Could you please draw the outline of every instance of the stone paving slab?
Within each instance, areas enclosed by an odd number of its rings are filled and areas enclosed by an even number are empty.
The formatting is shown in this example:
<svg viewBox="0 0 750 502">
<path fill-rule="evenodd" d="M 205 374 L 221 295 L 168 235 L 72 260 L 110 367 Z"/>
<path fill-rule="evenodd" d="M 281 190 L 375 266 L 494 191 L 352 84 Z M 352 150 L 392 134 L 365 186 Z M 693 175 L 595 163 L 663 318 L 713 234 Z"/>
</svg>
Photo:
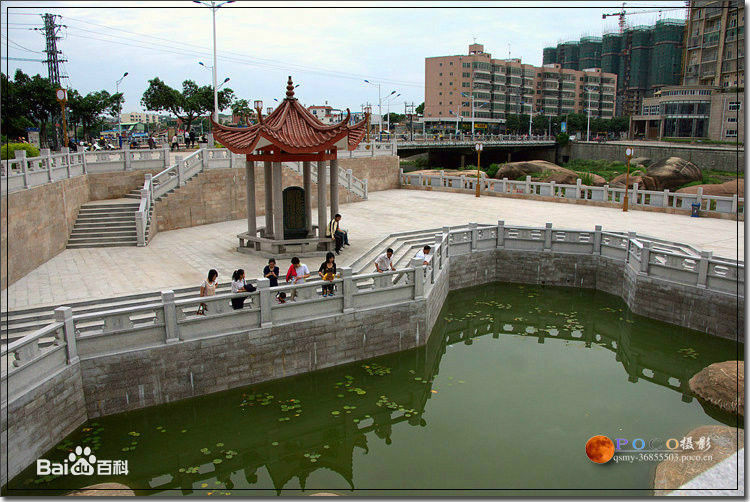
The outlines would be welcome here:
<svg viewBox="0 0 750 502">
<path fill-rule="evenodd" d="M 543 226 L 547 221 L 560 228 L 593 229 L 598 224 L 611 231 L 630 231 L 689 244 L 699 249 L 712 250 L 718 256 L 744 259 L 744 226 L 734 221 L 632 210 L 624 214 L 620 209 L 496 197 L 477 197 L 467 194 L 409 190 L 370 192 L 368 201 L 340 205 L 342 227 L 348 229 L 352 246 L 345 249 L 337 259 L 338 266 L 346 266 L 389 233 L 473 222 L 494 224 L 500 219 L 511 225 Z M 162 290 L 193 285 L 198 288 L 210 268 L 218 269 L 220 282 L 229 281 L 233 270 L 243 268 L 248 278 L 259 277 L 267 259 L 237 252 L 237 234 L 246 230 L 246 220 L 231 221 L 158 233 L 147 247 L 67 249 L 2 291 L 3 310 L 14 310 L 38 306 L 61 305 L 67 302 Z M 323 259 L 322 255 L 301 260 L 315 273 Z M 287 271 L 289 260 L 279 262 L 282 274 Z M 257 224 L 262 225 L 264 220 L 260 217 Z"/>
</svg>

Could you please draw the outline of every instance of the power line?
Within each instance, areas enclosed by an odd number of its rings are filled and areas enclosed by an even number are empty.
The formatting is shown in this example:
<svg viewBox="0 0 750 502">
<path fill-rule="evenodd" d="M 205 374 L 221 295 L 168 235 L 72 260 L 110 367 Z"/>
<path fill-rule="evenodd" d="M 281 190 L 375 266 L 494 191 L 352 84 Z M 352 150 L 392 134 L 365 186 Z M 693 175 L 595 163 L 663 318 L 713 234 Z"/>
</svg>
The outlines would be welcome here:
<svg viewBox="0 0 750 502">
<path fill-rule="evenodd" d="M 30 49 L 19 44 L 13 41 L 8 39 L 7 35 L 2 34 L 2 36 L 8 43 L 13 45 L 16 46 L 15 48 L 27 51 L 29 52 L 42 54 L 45 51 L 39 51 Z"/>
<path fill-rule="evenodd" d="M 42 63 L 45 61 L 36 59 L 20 58 L 10 57 L 0 56 L 0 59 L 14 61 L 20 61 L 35 62 Z"/>
</svg>

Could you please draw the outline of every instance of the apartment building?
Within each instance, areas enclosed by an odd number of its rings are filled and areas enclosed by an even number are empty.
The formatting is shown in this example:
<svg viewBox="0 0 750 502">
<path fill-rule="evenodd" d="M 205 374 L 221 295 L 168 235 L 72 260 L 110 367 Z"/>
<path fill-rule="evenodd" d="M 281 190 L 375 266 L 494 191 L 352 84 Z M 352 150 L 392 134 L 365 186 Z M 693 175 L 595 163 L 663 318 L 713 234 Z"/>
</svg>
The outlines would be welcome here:
<svg viewBox="0 0 750 502">
<path fill-rule="evenodd" d="M 684 58 L 683 85 L 707 85 L 723 88 L 744 87 L 744 2 L 737 0 L 698 0 L 690 2 L 690 9 L 687 22 L 686 43 Z"/>
<path fill-rule="evenodd" d="M 456 127 L 457 121 L 464 124 L 462 128 L 469 128 L 473 117 L 476 130 L 503 131 L 506 117 L 510 115 L 542 113 L 549 116 L 558 116 L 570 113 L 586 113 L 590 100 L 592 117 L 610 118 L 614 116 L 617 76 L 594 68 L 583 71 L 563 68 L 557 64 L 551 64 L 540 67 L 521 63 L 520 59 L 493 59 L 490 53 L 484 52 L 484 45 L 475 43 L 470 45 L 467 55 L 443 56 L 425 58 L 425 103 L 424 120 L 426 129 L 449 130 Z"/>
<path fill-rule="evenodd" d="M 708 139 L 718 141 L 738 141 L 744 144 L 744 94 L 736 92 L 724 92 L 718 86 L 668 86 L 656 92 L 653 97 L 645 98 L 640 113 L 631 117 L 629 137 L 647 139 L 678 138 Z"/>
<path fill-rule="evenodd" d="M 128 123 L 139 122 L 145 124 L 156 124 L 160 122 L 160 117 L 158 114 L 142 112 L 130 112 L 126 113 L 121 113 L 120 118 L 121 123 Z"/>
<path fill-rule="evenodd" d="M 336 109 L 326 104 L 324 105 L 315 105 L 307 107 L 310 112 L 319 120 L 325 124 L 334 124 L 339 122 L 345 118 L 345 110 Z"/>
</svg>

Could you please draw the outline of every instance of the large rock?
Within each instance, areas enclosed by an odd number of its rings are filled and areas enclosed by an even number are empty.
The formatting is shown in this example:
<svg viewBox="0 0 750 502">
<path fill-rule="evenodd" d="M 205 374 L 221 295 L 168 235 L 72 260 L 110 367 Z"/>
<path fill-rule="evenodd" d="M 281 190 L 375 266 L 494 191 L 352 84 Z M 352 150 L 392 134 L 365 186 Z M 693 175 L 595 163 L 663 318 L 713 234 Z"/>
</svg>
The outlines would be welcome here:
<svg viewBox="0 0 750 502">
<path fill-rule="evenodd" d="M 631 172 L 627 180 L 628 187 L 632 187 L 634 183 L 638 183 L 639 189 L 653 190 L 657 190 L 659 189 L 655 180 L 651 177 L 639 170 L 636 170 Z M 609 182 L 609 186 L 615 188 L 625 188 L 626 174 L 624 173 L 614 178 Z"/>
<path fill-rule="evenodd" d="M 110 497 L 131 496 L 135 496 L 135 493 L 131 489 L 124 485 L 119 483 L 103 483 L 85 487 L 79 490 L 73 491 L 65 495 L 68 496 L 72 496 L 76 497 L 85 496 L 103 496 Z"/>
<path fill-rule="evenodd" d="M 554 173 L 573 173 L 575 176 L 575 172 L 557 165 L 553 163 L 541 160 L 534 160 L 530 161 L 512 162 L 503 165 L 496 173 L 495 178 L 498 179 L 508 178 L 510 180 L 514 180 L 520 177 L 530 175 L 537 177 L 545 177 Z"/>
<path fill-rule="evenodd" d="M 685 434 L 686 438 L 692 438 L 693 449 L 682 450 L 678 449 L 675 456 L 659 463 L 656 468 L 654 478 L 654 496 L 666 495 L 735 453 L 738 449 L 738 443 L 742 448 L 744 444 L 744 430 L 733 427 L 713 425 L 698 427 Z M 710 437 L 710 448 L 698 449 L 697 441 L 701 437 Z M 678 434 L 677 439 L 681 439 Z"/>
<path fill-rule="evenodd" d="M 738 178 L 737 180 L 733 180 L 718 184 L 711 184 L 695 185 L 679 189 L 675 192 L 680 193 L 687 193 L 696 194 L 699 187 L 703 188 L 703 195 L 722 196 L 730 196 L 737 194 L 741 197 L 744 197 L 744 178 Z"/>
<path fill-rule="evenodd" d="M 744 416 L 744 361 L 726 361 L 709 365 L 691 378 L 689 382 L 690 390 L 701 400 L 706 401 L 726 411 Z"/>
<path fill-rule="evenodd" d="M 671 157 L 658 160 L 650 165 L 647 170 L 646 175 L 652 177 L 655 181 L 659 190 L 666 189 L 674 190 L 683 185 L 692 182 L 702 180 L 702 172 L 697 166 L 688 161 L 678 157 Z"/>
<path fill-rule="evenodd" d="M 652 162 L 652 159 L 647 157 L 636 157 L 631 160 L 631 167 L 635 165 L 637 165 L 641 166 L 645 168 L 649 166 Z"/>
<path fill-rule="evenodd" d="M 576 185 L 577 179 L 582 178 L 581 174 L 561 167 L 565 171 L 558 171 L 554 172 L 549 176 L 544 180 L 548 182 L 554 181 L 557 184 L 567 184 Z M 591 179 L 590 183 L 583 183 L 591 186 L 602 186 L 606 183 L 606 179 L 596 174 L 591 173 Z"/>
</svg>

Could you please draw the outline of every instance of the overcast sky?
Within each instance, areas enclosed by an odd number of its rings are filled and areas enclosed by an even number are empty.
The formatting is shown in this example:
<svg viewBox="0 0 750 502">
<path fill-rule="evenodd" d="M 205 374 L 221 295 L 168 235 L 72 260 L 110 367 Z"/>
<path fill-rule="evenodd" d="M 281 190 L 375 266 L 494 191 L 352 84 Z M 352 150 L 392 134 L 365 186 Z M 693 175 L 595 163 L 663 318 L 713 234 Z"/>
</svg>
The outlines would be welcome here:
<svg viewBox="0 0 750 502">
<path fill-rule="evenodd" d="M 474 39 L 496 58 L 520 57 L 524 63 L 541 65 L 543 48 L 563 41 L 617 30 L 617 16 L 602 20 L 602 13 L 619 11 L 623 2 L 377 2 L 337 2 L 333 8 L 331 2 L 255 2 L 239 0 L 216 11 L 219 83 L 229 76 L 229 85 L 240 98 L 264 100 L 264 108 L 283 98 L 287 75 L 293 75 L 297 96 L 306 106 L 325 103 L 358 112 L 366 101 L 377 105 L 378 89 L 363 82 L 363 78 L 380 83 L 383 97 L 394 91 L 402 95 L 392 101 L 391 110 L 403 112 L 405 100 L 417 104 L 424 100 L 424 57 L 464 54 Z M 211 83 L 211 71 L 200 66 L 199 61 L 212 65 L 211 10 L 187 0 L 164 2 L 81 2 L 48 0 L 44 2 L 3 1 L 2 50 L 2 71 L 12 75 L 18 67 L 27 73 L 47 75 L 46 65 L 39 62 L 16 61 L 9 58 L 43 60 L 44 40 L 40 13 L 48 12 L 62 16 L 59 47 L 67 61 L 62 67 L 68 85 L 84 93 L 102 89 L 115 92 L 115 81 L 125 72 L 129 73 L 120 86 L 126 100 L 122 111 L 141 111 L 140 99 L 150 80 L 157 76 L 178 89 L 186 78 L 206 85 Z M 685 18 L 684 1 L 628 1 L 626 10 L 678 9 L 661 13 L 662 18 Z M 653 12 L 629 16 L 629 24 L 653 24 L 660 16 Z"/>
</svg>

